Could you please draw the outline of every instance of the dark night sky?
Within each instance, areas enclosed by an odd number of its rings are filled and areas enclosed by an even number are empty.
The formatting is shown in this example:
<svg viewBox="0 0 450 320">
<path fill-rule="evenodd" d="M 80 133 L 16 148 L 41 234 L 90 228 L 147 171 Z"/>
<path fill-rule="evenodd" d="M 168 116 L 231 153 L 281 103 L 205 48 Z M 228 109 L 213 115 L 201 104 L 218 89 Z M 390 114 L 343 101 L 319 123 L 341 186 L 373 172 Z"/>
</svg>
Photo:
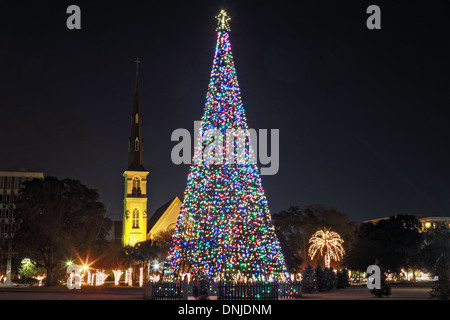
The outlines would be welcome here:
<svg viewBox="0 0 450 320">
<path fill-rule="evenodd" d="M 175 143 L 170 140 L 173 129 L 185 128 L 193 133 L 193 121 L 201 118 L 211 69 L 216 38 L 214 16 L 224 7 L 231 16 L 231 42 L 240 86 L 249 126 L 256 129 L 280 129 L 280 170 L 275 176 L 261 176 L 271 211 L 276 212 L 294 205 L 324 204 L 345 212 L 356 222 L 403 213 L 413 213 L 425 216 L 450 216 L 449 90 L 450 80 L 449 19 L 450 11 L 442 1 L 307 1 L 211 1 L 25 1 L 0 4 L 0 171 L 25 169 L 29 171 L 42 171 L 47 176 L 78 179 L 89 187 L 98 190 L 113 219 L 121 219 L 123 200 L 123 172 L 127 166 L 128 141 L 135 80 L 135 57 L 141 58 L 140 75 L 142 105 L 145 167 L 149 170 L 149 213 L 153 211 L 177 194 L 182 199 L 189 165 L 176 166 L 171 162 L 170 153 Z M 382 30 L 366 29 L 366 8 L 371 4 L 379 4 L 382 14 Z M 66 9 L 72 3 L 81 7 L 82 30 L 66 29 Z"/>
</svg>

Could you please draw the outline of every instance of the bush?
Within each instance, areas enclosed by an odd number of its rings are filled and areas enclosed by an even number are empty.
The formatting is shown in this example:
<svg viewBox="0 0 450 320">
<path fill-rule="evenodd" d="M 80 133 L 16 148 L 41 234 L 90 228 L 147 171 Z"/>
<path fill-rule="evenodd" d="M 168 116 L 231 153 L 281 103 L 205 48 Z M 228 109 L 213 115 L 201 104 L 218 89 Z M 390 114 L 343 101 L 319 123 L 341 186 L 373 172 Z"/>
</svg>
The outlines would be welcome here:
<svg viewBox="0 0 450 320">
<path fill-rule="evenodd" d="M 333 268 L 325 268 L 324 271 L 324 275 L 326 288 L 325 288 L 327 291 L 336 287 L 336 276 L 334 272 Z"/>
<path fill-rule="evenodd" d="M 326 291 L 327 289 L 327 285 L 326 276 L 324 271 L 319 264 L 314 271 L 314 276 L 316 287 L 316 288 L 319 292 Z"/>
<path fill-rule="evenodd" d="M 432 298 L 447 299 L 450 297 L 450 274 L 448 262 L 445 256 L 441 255 L 436 262 L 434 267 L 433 274 L 439 278 L 434 282 L 430 295 Z"/>
<path fill-rule="evenodd" d="M 345 288 L 350 285 L 349 284 L 348 270 L 347 269 L 343 269 L 339 271 L 338 272 L 336 278 L 336 289 Z"/>
<path fill-rule="evenodd" d="M 311 265 L 307 264 L 302 274 L 302 283 L 301 281 L 302 287 L 302 291 L 305 293 L 311 293 L 315 291 L 315 287 L 314 272 Z"/>
</svg>

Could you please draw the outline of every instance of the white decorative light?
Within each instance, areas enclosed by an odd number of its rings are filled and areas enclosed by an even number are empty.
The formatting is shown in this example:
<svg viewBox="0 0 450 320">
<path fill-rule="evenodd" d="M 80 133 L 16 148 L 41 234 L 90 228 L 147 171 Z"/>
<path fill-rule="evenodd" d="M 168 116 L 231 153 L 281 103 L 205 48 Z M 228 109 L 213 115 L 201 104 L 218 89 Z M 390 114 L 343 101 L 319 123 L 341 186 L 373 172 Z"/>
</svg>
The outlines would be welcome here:
<svg viewBox="0 0 450 320">
<path fill-rule="evenodd" d="M 129 286 L 133 286 L 132 279 L 132 268 L 128 268 L 127 273 L 128 271 L 128 284 Z"/>
<path fill-rule="evenodd" d="M 93 285 L 93 281 L 92 276 L 90 270 L 86 271 L 88 272 L 87 284 L 89 285 Z"/>
<path fill-rule="evenodd" d="M 114 283 L 117 287 L 120 283 L 120 278 L 123 273 L 121 270 L 117 269 L 118 270 L 113 270 L 114 278 Z"/>
<path fill-rule="evenodd" d="M 151 282 L 158 282 L 160 279 L 160 275 L 153 275 L 155 276 L 150 276 L 149 279 Z"/>
<path fill-rule="evenodd" d="M 105 281 L 108 276 L 109 275 L 104 272 L 105 271 L 101 271 L 97 270 L 96 275 L 96 286 L 98 286 L 103 285 Z"/>
<path fill-rule="evenodd" d="M 38 284 L 38 286 L 42 286 L 42 284 L 43 278 L 44 280 L 46 276 L 44 275 L 37 275 L 39 276 L 34 276 L 33 278 L 39 281 Z M 0 276 L 0 280 L 1 282 L 1 278 Z"/>
<path fill-rule="evenodd" d="M 345 251 L 342 245 L 344 241 L 339 234 L 333 231 L 327 230 L 325 227 L 323 230 L 319 230 L 313 234 L 309 241 L 311 245 L 308 251 L 309 256 L 313 259 L 317 252 L 319 252 L 324 255 L 325 263 L 325 268 L 330 268 L 331 259 L 338 261 L 342 258 L 345 253 Z"/>
<path fill-rule="evenodd" d="M 216 29 L 216 31 L 224 30 L 227 31 L 231 31 L 231 30 L 228 23 L 231 19 L 228 15 L 225 10 L 221 10 L 218 16 L 216 16 L 216 18 L 218 21 L 218 25 Z"/>
</svg>

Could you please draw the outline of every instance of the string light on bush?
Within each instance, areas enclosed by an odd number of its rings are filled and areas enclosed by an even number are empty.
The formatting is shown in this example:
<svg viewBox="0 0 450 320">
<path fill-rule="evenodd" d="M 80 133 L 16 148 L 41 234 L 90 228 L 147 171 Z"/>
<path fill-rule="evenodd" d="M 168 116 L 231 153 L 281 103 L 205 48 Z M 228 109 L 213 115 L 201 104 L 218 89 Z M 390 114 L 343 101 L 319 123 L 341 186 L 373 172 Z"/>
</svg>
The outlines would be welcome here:
<svg viewBox="0 0 450 320">
<path fill-rule="evenodd" d="M 44 274 L 40 275 L 39 275 L 32 277 L 37 280 L 38 280 L 38 286 L 42 286 L 42 282 L 46 277 L 46 275 Z M 1 277 L 0 280 L 1 282 Z"/>
<path fill-rule="evenodd" d="M 104 284 L 106 279 L 108 276 L 109 275 L 105 273 L 104 270 L 100 271 L 101 270 L 97 270 L 96 275 L 96 286 L 100 286 Z"/>
<path fill-rule="evenodd" d="M 139 282 L 139 287 L 142 287 L 143 285 L 143 277 L 144 279 L 143 274 L 144 268 L 142 267 L 140 267 Z"/>
<path fill-rule="evenodd" d="M 120 278 L 123 273 L 124 272 L 118 269 L 115 270 L 113 270 L 114 278 L 114 283 L 117 287 L 120 283 Z"/>
<path fill-rule="evenodd" d="M 128 286 L 133 286 L 132 271 L 133 270 L 131 267 L 127 269 L 128 277 L 127 275 Z"/>
</svg>

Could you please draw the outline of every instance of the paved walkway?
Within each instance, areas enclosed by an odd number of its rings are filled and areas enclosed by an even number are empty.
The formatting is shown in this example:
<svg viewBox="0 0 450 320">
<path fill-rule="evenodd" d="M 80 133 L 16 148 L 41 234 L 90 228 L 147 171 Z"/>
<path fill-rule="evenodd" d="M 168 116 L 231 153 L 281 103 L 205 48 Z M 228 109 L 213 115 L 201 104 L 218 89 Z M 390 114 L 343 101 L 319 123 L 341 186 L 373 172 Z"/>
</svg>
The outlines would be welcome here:
<svg viewBox="0 0 450 320">
<path fill-rule="evenodd" d="M 0 288 L 0 300 L 143 300 L 143 289 L 138 287 L 96 287 L 84 286 L 79 290 L 73 289 L 71 290 L 66 287 L 26 287 L 4 288 Z"/>
<path fill-rule="evenodd" d="M 66 287 L 30 287 L 0 288 L 0 300 L 143 300 L 143 289 L 138 287 L 94 287 L 84 286 L 79 290 L 70 290 Z M 370 294 L 366 286 L 353 286 L 345 289 L 333 290 L 329 292 L 321 292 L 310 294 L 303 294 L 301 301 L 316 300 L 375 300 L 380 299 Z M 429 300 L 430 284 L 393 284 L 391 296 L 382 299 L 397 300 Z M 215 296 L 210 299 L 214 300 Z"/>
<path fill-rule="evenodd" d="M 333 290 L 329 292 L 319 292 L 311 294 L 303 294 L 303 299 L 306 300 L 379 300 L 380 298 L 373 296 L 365 285 L 353 286 L 345 289 Z M 396 300 L 428 300 L 431 289 L 430 284 L 391 284 L 391 294 L 388 298 L 383 297 L 383 299 Z"/>
</svg>

